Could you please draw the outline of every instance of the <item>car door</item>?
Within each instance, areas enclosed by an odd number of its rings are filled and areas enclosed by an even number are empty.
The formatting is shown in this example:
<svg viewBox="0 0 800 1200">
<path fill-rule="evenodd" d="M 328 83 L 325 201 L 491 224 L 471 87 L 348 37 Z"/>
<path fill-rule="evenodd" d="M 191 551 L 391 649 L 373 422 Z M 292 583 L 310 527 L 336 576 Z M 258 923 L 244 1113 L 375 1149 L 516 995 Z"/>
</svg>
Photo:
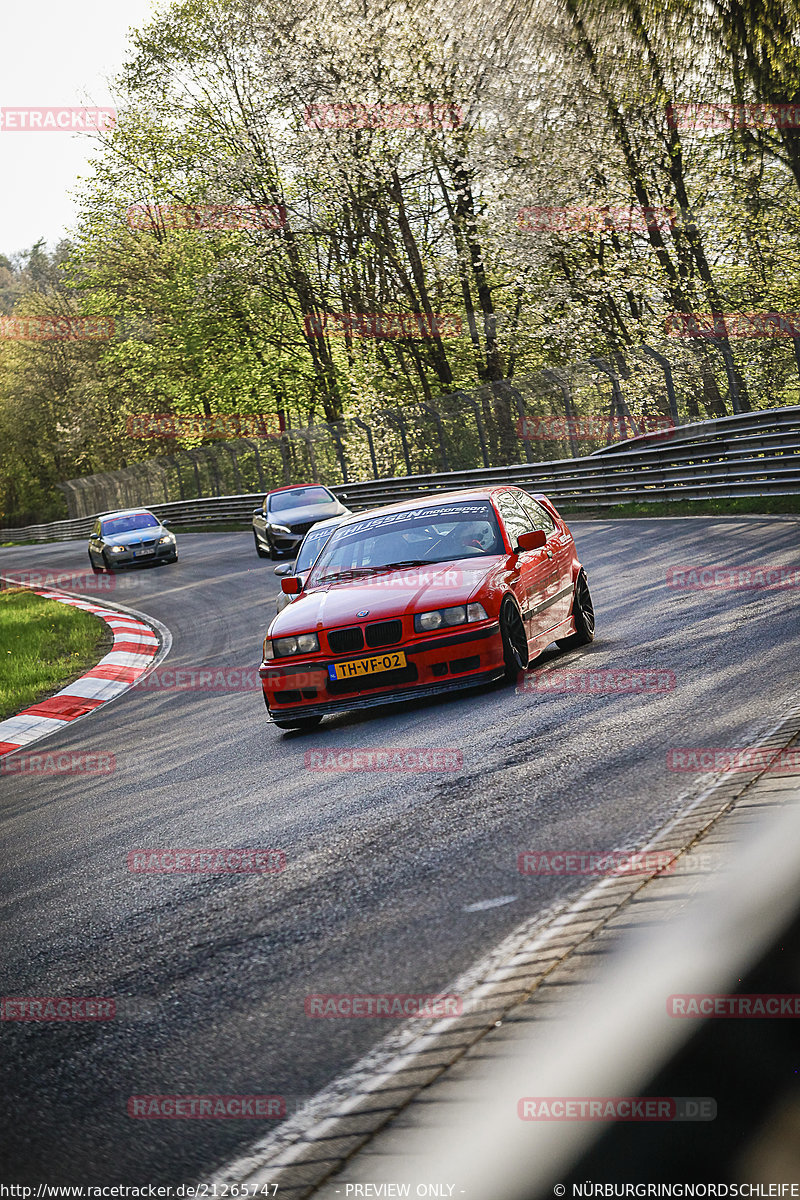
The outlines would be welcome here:
<svg viewBox="0 0 800 1200">
<path fill-rule="evenodd" d="M 252 524 L 253 528 L 258 534 L 262 541 L 265 540 L 266 514 L 266 510 L 267 498 L 265 497 L 260 507 L 254 510 L 252 518 Z"/>
<path fill-rule="evenodd" d="M 550 586 L 547 598 L 551 603 L 547 627 L 553 628 L 569 618 L 573 595 L 574 542 L 566 524 L 556 522 L 548 511 L 532 497 L 520 489 L 515 489 L 515 497 L 533 522 L 533 527 L 544 531 L 547 537 L 546 550 L 551 553 L 557 577 Z"/>
<path fill-rule="evenodd" d="M 90 557 L 98 558 L 102 556 L 101 522 L 97 520 L 92 528 L 89 540 L 89 547 Z"/>
<path fill-rule="evenodd" d="M 512 570 L 511 586 L 520 604 L 529 642 L 539 638 L 549 626 L 549 616 L 547 601 L 557 579 L 557 574 L 552 559 L 552 552 L 548 552 L 544 546 L 534 550 L 519 552 L 511 562 Z M 515 548 L 521 533 L 530 532 L 534 527 L 530 517 L 518 502 L 513 492 L 509 489 L 495 494 L 494 499 L 508 535 L 511 546 Z"/>
</svg>

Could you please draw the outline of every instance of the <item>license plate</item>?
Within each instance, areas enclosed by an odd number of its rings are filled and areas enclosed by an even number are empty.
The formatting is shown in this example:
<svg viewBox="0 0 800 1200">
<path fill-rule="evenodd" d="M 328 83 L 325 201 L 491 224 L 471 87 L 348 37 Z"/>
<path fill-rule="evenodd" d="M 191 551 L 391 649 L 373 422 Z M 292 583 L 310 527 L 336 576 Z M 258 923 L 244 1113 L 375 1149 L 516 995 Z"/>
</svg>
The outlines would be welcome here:
<svg viewBox="0 0 800 1200">
<path fill-rule="evenodd" d="M 145 549 L 134 551 L 134 557 L 139 557 L 153 555 L 155 554 L 155 548 Z"/>
<path fill-rule="evenodd" d="M 406 655 L 402 652 L 393 652 L 384 654 L 328 665 L 328 673 L 331 680 L 343 680 L 401 669 L 407 666 Z"/>
</svg>

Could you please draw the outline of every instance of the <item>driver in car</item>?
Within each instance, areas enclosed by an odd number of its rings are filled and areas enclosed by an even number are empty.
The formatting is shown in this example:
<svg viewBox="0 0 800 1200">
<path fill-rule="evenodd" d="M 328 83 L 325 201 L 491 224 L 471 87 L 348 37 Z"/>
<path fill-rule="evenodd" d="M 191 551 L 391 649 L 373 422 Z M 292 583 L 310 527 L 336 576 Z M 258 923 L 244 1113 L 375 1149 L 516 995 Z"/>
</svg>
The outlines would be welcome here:
<svg viewBox="0 0 800 1200">
<path fill-rule="evenodd" d="M 470 522 L 458 522 L 450 535 L 449 541 L 455 556 L 462 557 L 468 557 L 477 553 L 498 553 L 495 543 L 496 539 L 494 531 L 488 521 L 472 521 Z"/>
</svg>

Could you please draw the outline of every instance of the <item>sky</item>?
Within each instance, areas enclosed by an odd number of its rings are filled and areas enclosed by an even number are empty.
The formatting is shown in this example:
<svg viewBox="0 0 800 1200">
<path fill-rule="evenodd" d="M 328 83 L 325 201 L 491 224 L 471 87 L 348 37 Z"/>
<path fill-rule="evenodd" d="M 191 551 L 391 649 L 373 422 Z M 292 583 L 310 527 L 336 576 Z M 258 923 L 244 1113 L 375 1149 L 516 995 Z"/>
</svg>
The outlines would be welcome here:
<svg viewBox="0 0 800 1200">
<path fill-rule="evenodd" d="M 115 105 L 109 82 L 125 60 L 128 28 L 144 25 L 156 9 L 154 0 L 119 0 L 103 3 L 98 0 L 31 0 L 0 5 L 0 44 L 3 48 L 3 66 L 0 75 L 0 109 L 57 108 Z M 21 124 L 24 119 L 17 116 L 0 122 L 0 254 L 8 256 L 29 248 L 42 237 L 52 248 L 73 226 L 77 215 L 73 193 L 79 176 L 87 174 L 88 159 L 96 152 L 96 143 L 90 135 L 59 131 L 24 132 L 7 128 L 10 123 Z"/>
</svg>

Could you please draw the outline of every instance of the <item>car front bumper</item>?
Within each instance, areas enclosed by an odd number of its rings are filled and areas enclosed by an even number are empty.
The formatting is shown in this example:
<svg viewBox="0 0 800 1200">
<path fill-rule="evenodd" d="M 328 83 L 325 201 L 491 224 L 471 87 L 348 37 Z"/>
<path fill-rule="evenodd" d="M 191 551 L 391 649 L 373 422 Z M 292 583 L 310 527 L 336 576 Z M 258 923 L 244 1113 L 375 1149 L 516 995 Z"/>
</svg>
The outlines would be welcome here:
<svg viewBox="0 0 800 1200">
<path fill-rule="evenodd" d="M 150 563 L 173 559 L 177 554 L 177 546 L 175 542 L 170 544 L 155 547 L 151 553 L 143 552 L 138 549 L 115 554 L 107 550 L 104 551 L 104 559 L 111 568 L 141 566 Z"/>
<path fill-rule="evenodd" d="M 298 660 L 279 659 L 262 662 L 260 669 L 264 697 L 270 717 L 277 720 L 293 717 L 315 716 L 413 699 L 492 681 L 503 674 L 505 667 L 499 623 L 493 620 L 476 628 L 432 636 L 422 636 L 416 641 L 385 648 L 406 653 L 407 667 L 370 679 L 366 677 L 342 681 L 331 681 L 327 667 L 364 655 L 344 654 Z"/>
</svg>

